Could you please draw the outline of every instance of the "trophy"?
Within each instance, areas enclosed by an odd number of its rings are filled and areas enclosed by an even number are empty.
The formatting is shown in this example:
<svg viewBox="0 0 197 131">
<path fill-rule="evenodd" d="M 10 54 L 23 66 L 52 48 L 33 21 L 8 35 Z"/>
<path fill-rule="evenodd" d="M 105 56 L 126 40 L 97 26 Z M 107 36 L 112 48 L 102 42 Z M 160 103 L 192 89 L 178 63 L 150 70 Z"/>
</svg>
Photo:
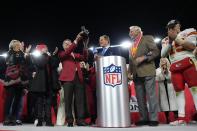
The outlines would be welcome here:
<svg viewBox="0 0 197 131">
<path fill-rule="evenodd" d="M 88 39 L 89 31 L 84 27 L 86 26 L 81 26 L 81 34 L 79 34 L 83 37 L 83 41 L 87 40 Z"/>
</svg>

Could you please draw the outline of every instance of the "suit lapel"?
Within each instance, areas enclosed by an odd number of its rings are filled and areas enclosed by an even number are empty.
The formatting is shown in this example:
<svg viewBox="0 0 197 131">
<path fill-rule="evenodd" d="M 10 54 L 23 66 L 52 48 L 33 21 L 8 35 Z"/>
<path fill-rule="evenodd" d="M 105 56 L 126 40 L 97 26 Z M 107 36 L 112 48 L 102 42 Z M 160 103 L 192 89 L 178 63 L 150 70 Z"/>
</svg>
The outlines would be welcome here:
<svg viewBox="0 0 197 131">
<path fill-rule="evenodd" d="M 141 54 L 142 53 L 141 50 L 143 47 L 144 39 L 143 35 L 138 46 L 136 54 L 136 57 L 139 57 Z"/>
<path fill-rule="evenodd" d="M 105 52 L 103 56 L 107 56 L 108 55 L 110 51 L 110 47 L 108 47 L 108 48 Z"/>
</svg>

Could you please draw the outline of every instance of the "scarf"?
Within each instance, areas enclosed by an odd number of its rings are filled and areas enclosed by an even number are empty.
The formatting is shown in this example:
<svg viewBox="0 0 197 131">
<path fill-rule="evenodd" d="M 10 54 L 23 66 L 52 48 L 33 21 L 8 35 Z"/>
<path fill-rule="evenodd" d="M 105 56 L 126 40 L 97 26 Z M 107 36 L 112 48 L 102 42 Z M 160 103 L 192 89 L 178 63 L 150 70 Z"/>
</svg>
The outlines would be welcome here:
<svg viewBox="0 0 197 131">
<path fill-rule="evenodd" d="M 138 46 L 140 42 L 142 37 L 142 33 L 140 33 L 135 39 L 130 51 L 132 56 L 135 57 L 138 47 Z"/>
</svg>

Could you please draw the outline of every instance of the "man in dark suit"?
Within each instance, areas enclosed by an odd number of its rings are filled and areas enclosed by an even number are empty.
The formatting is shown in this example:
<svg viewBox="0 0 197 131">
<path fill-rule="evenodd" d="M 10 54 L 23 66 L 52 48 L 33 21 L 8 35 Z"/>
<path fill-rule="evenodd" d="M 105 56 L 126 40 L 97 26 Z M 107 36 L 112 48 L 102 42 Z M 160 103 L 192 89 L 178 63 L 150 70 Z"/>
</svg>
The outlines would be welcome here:
<svg viewBox="0 0 197 131">
<path fill-rule="evenodd" d="M 149 35 L 143 35 L 140 27 L 136 26 L 131 26 L 130 29 L 130 34 L 129 34 L 134 43 L 133 44 L 130 51 L 129 68 L 129 76 L 127 77 L 131 77 L 132 74 L 133 76 L 133 80 L 135 84 L 136 96 L 137 98 L 140 115 L 140 121 L 135 124 L 137 125 L 144 125 L 157 126 L 158 124 L 157 111 L 158 113 L 158 98 L 156 97 L 155 80 L 156 70 L 154 60 L 159 54 L 159 50 L 154 42 L 153 37 Z M 149 104 L 149 119 L 148 116 L 148 112 L 146 103 L 145 99 L 147 95 L 147 101 Z"/>
<path fill-rule="evenodd" d="M 103 56 L 120 56 L 120 52 L 117 48 L 115 51 L 115 48 L 111 47 L 110 46 L 110 40 L 109 36 L 105 35 L 102 35 L 101 37 L 100 35 L 99 42 L 101 48 L 97 49 L 95 53 L 94 51 L 95 57 L 96 59 Z"/>
<path fill-rule="evenodd" d="M 68 124 L 68 126 L 73 126 L 74 118 L 73 119 L 72 108 L 73 96 L 74 96 L 76 107 L 76 114 L 77 118 L 76 122 L 78 126 L 85 126 L 87 125 L 84 120 L 85 116 L 85 99 L 85 89 L 83 85 L 83 79 L 82 72 L 80 66 L 80 61 L 86 61 L 87 59 L 87 47 L 84 47 L 83 55 L 78 54 L 73 52 L 77 46 L 82 37 L 79 33 L 77 36 L 77 37 L 73 43 L 68 39 L 64 40 L 63 45 L 64 51 L 61 51 L 59 54 L 60 59 L 62 64 L 62 71 L 61 69 L 59 80 L 62 82 L 64 90 L 65 106 L 66 119 Z"/>
</svg>

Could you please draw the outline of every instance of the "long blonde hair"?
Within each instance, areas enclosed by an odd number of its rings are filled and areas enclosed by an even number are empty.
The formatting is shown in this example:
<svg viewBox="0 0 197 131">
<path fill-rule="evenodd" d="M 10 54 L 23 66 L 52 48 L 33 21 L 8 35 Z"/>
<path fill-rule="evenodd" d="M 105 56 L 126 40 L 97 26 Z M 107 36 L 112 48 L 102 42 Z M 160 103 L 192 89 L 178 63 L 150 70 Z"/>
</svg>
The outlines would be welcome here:
<svg viewBox="0 0 197 131">
<path fill-rule="evenodd" d="M 161 57 L 159 66 L 161 67 L 161 63 L 162 59 L 166 61 L 167 67 L 167 69 L 169 69 L 171 64 L 170 63 L 168 59 L 166 58 L 162 58 Z"/>
</svg>

